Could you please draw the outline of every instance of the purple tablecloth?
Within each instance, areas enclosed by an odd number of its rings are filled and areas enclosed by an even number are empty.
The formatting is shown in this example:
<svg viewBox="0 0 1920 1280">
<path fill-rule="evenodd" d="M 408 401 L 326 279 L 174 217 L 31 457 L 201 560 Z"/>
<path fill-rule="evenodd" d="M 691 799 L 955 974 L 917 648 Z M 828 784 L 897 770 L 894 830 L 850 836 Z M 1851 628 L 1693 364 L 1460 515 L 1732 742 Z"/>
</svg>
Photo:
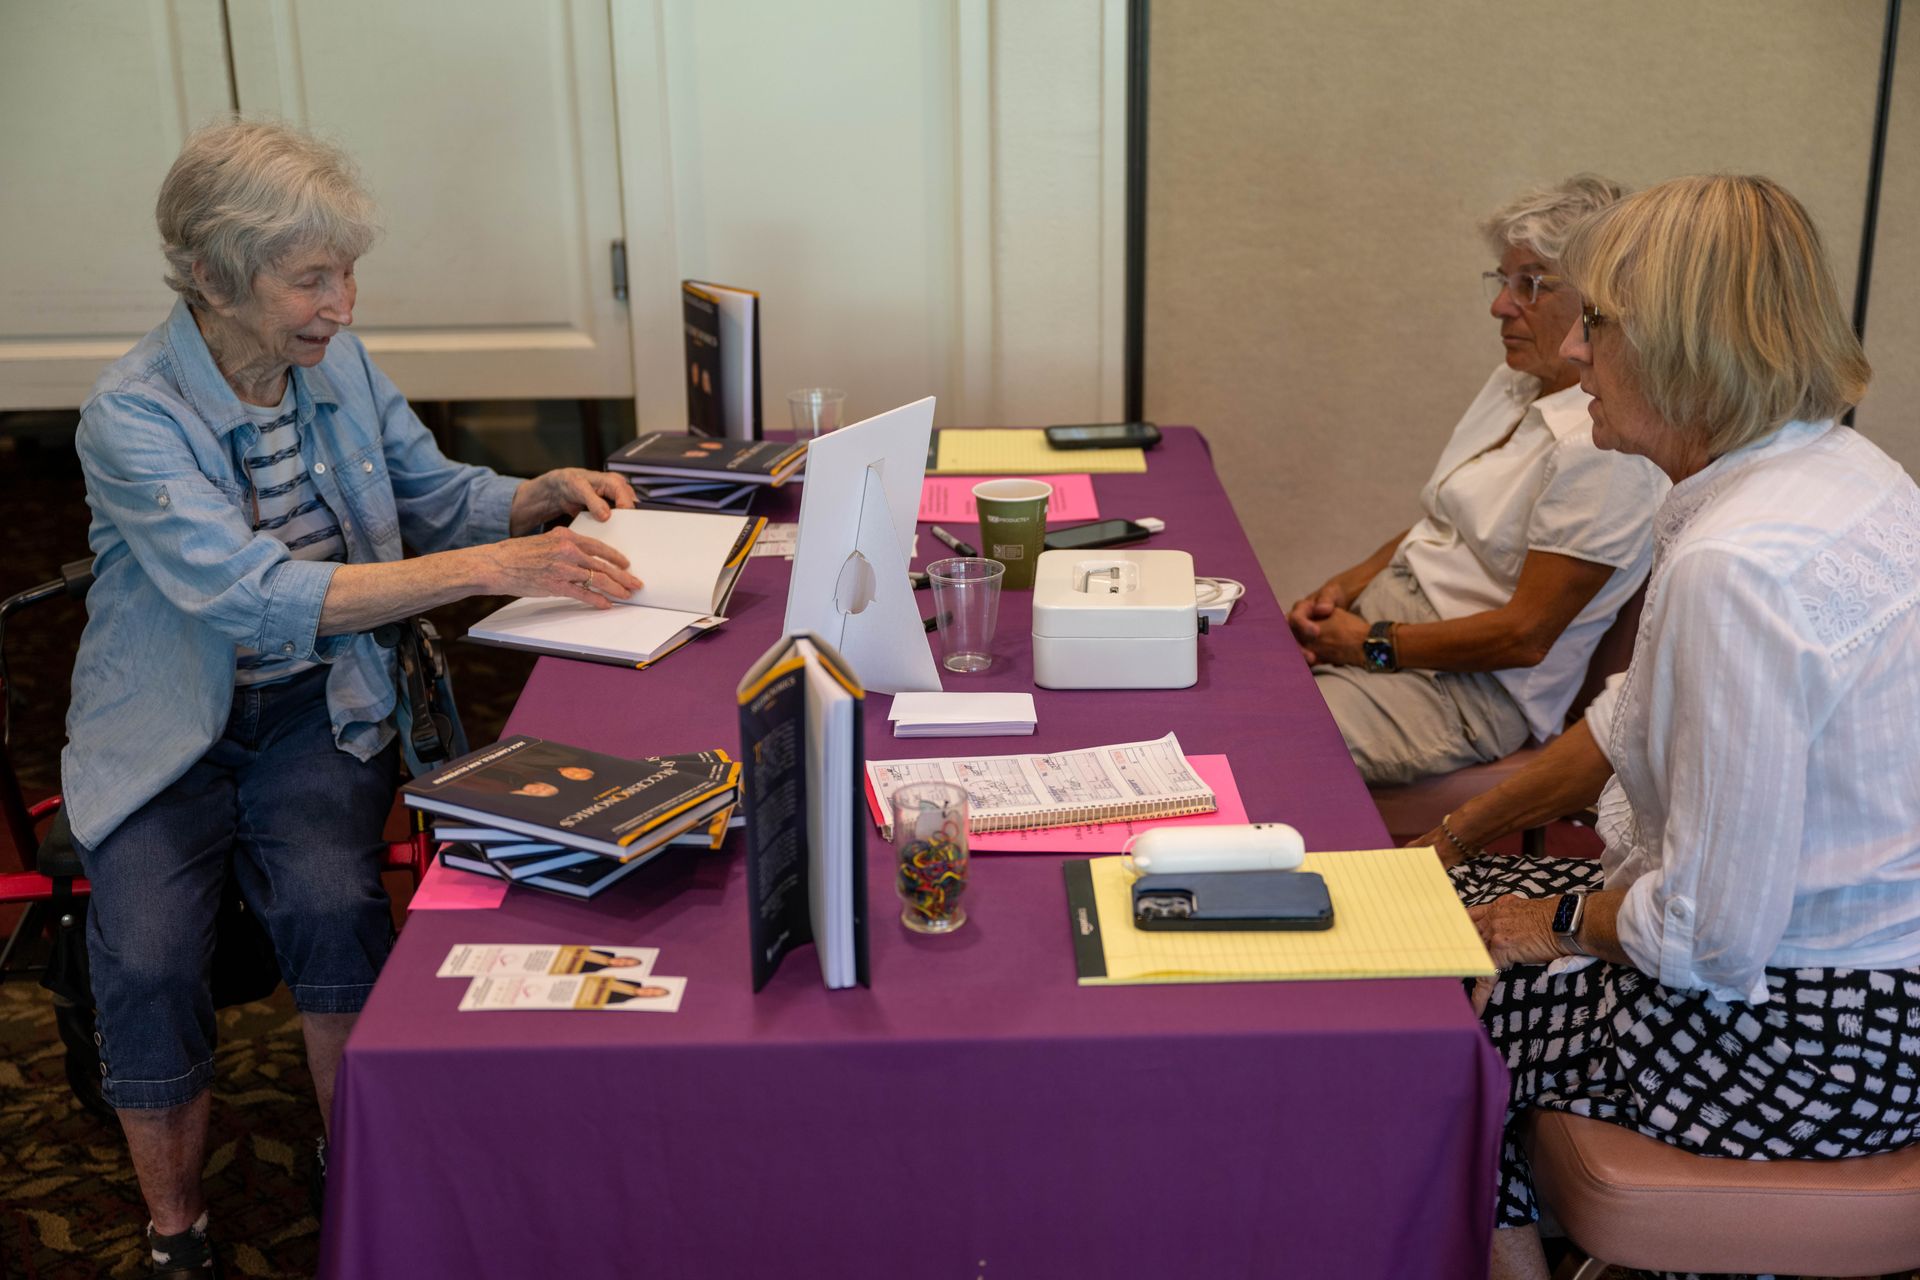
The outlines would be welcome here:
<svg viewBox="0 0 1920 1280">
<path fill-rule="evenodd" d="M 923 939 L 898 925 L 885 845 L 869 839 L 872 989 L 826 992 L 811 951 L 794 954 L 763 993 L 749 992 L 746 899 L 737 837 L 723 854 L 669 853 L 589 904 L 517 893 L 498 911 L 418 912 L 411 917 L 348 1046 L 338 1083 L 322 1274 L 335 1277 L 814 1276 L 949 1277 L 1484 1276 L 1505 1076 L 1454 982 L 1436 980 L 1079 989 L 1075 981 L 1057 856 L 977 855 L 967 927 L 951 938 Z M 1192 550 L 1199 573 L 1240 579 L 1249 589 L 1227 626 L 1201 638 L 1198 687 L 1179 691 L 1037 692 L 1038 733 L 965 748 L 1034 751 L 1153 737 L 1173 728 L 1189 753 L 1227 753 L 1253 818 L 1290 821 L 1315 849 L 1381 847 L 1387 840 L 1193 429 L 1169 429 L 1147 475 L 1096 478 L 1103 515 L 1164 517 L 1170 527 L 1153 544 Z M 787 562 L 758 558 L 743 577 L 726 627 L 643 672 L 548 659 L 535 668 L 509 729 L 634 756 L 738 746 L 733 685 L 781 628 Z M 678 1014 L 457 1014 L 464 982 L 432 976 L 454 943 L 565 941 L 659 946 L 658 971 L 690 978 Z M 984 677 L 948 677 L 950 689 L 1031 689 L 1030 596 L 1014 593 L 1002 605 L 1003 662 Z M 875 757 L 949 754 L 959 744 L 891 739 L 883 694 L 867 701 L 868 753 Z M 765 513 L 790 519 L 798 497 L 780 494 Z M 925 559 L 942 551 L 921 528 Z"/>
</svg>

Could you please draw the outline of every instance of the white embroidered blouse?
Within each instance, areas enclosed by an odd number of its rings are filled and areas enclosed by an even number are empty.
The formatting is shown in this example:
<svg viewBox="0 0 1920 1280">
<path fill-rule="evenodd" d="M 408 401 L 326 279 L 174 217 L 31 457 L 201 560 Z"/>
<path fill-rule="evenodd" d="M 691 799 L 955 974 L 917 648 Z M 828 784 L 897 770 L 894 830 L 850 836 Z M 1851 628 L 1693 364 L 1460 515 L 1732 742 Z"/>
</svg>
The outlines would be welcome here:
<svg viewBox="0 0 1920 1280">
<path fill-rule="evenodd" d="M 1901 968 L 1920 965 L 1920 489 L 1892 459 L 1849 427 L 1795 422 L 1759 442 L 1724 456 L 1674 488 L 1656 518 L 1654 563 L 1632 664 L 1589 709 L 1588 726 L 1616 772 L 1599 804 L 1607 887 L 1627 889 L 1617 920 L 1620 943 L 1638 968 L 1671 988 L 1702 988 L 1723 1001 L 1766 1002 L 1765 968 Z"/>
</svg>

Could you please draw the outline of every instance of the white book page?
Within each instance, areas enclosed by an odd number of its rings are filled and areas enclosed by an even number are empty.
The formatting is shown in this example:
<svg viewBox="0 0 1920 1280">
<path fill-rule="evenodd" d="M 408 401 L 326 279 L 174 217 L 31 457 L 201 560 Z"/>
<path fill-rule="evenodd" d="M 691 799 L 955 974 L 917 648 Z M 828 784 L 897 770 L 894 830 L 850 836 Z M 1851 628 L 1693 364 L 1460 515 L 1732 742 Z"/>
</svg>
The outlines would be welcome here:
<svg viewBox="0 0 1920 1280">
<path fill-rule="evenodd" d="M 699 286 L 713 297 L 718 305 L 726 434 L 731 438 L 747 440 L 753 437 L 754 405 L 761 393 L 754 376 L 756 364 L 753 350 L 756 337 L 754 319 L 758 298 L 752 293 L 704 283 Z"/>
<path fill-rule="evenodd" d="M 608 543 L 627 557 L 630 571 L 643 582 L 642 588 L 617 604 L 708 614 L 715 610 L 728 560 L 748 522 L 743 516 L 646 509 L 615 510 L 604 523 L 583 511 L 570 525 L 574 533 Z"/>
<path fill-rule="evenodd" d="M 855 819 L 852 809 L 851 737 L 854 700 L 825 669 L 812 646 L 802 639 L 795 646 L 806 655 L 807 806 L 810 911 L 815 943 L 826 984 L 832 989 L 854 985 L 857 979 L 853 945 L 851 844 Z"/>
<path fill-rule="evenodd" d="M 650 661 L 686 628 L 712 620 L 711 615 L 656 609 L 596 609 L 565 597 L 531 597 L 512 602 L 477 622 L 469 631 L 470 637 L 531 646 L 554 652 L 571 652 L 622 661 Z"/>
</svg>

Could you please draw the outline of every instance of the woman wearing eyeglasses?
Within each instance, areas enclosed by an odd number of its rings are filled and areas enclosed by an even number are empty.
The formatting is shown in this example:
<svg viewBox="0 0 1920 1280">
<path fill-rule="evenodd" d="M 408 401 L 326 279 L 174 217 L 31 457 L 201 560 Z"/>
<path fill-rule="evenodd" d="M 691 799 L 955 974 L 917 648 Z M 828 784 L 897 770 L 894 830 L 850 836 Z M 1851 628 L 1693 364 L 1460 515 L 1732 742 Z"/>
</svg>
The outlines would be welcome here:
<svg viewBox="0 0 1920 1280">
<path fill-rule="evenodd" d="M 1454 831 L 1468 846 L 1598 802 L 1605 887 L 1583 895 L 1573 874 L 1544 894 L 1506 893 L 1471 909 L 1500 975 L 1482 990 L 1484 1023 L 1512 1073 L 1512 1107 L 1498 1184 L 1495 1277 L 1545 1277 L 1529 1170 L 1511 1124 L 1530 1106 L 1590 1115 L 1707 1155 L 1751 1159 L 1852 1157 L 1920 1140 L 1920 679 L 1920 488 L 1880 449 L 1835 419 L 1864 395 L 1869 373 L 1806 210 L 1771 180 L 1725 175 L 1676 179 L 1624 200 L 1575 230 L 1562 269 L 1587 302 L 1563 349 L 1590 393 L 1596 445 L 1653 461 L 1675 484 L 1657 517 L 1654 560 L 1631 666 L 1531 768 L 1452 814 Z"/>
<path fill-rule="evenodd" d="M 1533 738 L 1545 741 L 1560 732 L 1596 644 L 1647 573 L 1652 517 L 1668 486 L 1664 475 L 1642 459 L 1595 449 L 1577 369 L 1559 353 L 1561 341 L 1578 319 L 1579 301 L 1558 273 L 1559 251 L 1575 222 L 1621 198 L 1620 184 L 1584 174 L 1515 199 L 1482 227 L 1500 266 L 1485 275 L 1506 356 L 1456 426 L 1420 496 L 1421 520 L 1290 607 L 1289 623 L 1358 766 L 1369 784 L 1400 784 L 1508 755 Z"/>
</svg>

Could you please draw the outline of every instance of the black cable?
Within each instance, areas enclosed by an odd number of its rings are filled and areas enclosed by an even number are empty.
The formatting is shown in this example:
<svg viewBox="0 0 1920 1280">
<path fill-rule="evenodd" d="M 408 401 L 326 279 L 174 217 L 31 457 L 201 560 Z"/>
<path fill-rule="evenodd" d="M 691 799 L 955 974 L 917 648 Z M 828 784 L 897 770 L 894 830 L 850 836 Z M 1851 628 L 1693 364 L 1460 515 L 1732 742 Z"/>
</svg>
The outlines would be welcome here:
<svg viewBox="0 0 1920 1280">
<path fill-rule="evenodd" d="M 1123 344 L 1124 420 L 1131 422 L 1144 421 L 1144 325 L 1147 165 L 1150 0 L 1128 0 L 1125 220 L 1125 311 Z"/>
<path fill-rule="evenodd" d="M 1853 324 L 1858 338 L 1864 343 L 1864 338 L 1891 107 L 1892 82 L 1897 52 L 1897 41 L 1902 0 L 1887 0 L 1879 83 L 1854 305 Z M 1850 409 L 1842 420 L 1847 426 L 1852 424 L 1855 412 Z"/>
</svg>

